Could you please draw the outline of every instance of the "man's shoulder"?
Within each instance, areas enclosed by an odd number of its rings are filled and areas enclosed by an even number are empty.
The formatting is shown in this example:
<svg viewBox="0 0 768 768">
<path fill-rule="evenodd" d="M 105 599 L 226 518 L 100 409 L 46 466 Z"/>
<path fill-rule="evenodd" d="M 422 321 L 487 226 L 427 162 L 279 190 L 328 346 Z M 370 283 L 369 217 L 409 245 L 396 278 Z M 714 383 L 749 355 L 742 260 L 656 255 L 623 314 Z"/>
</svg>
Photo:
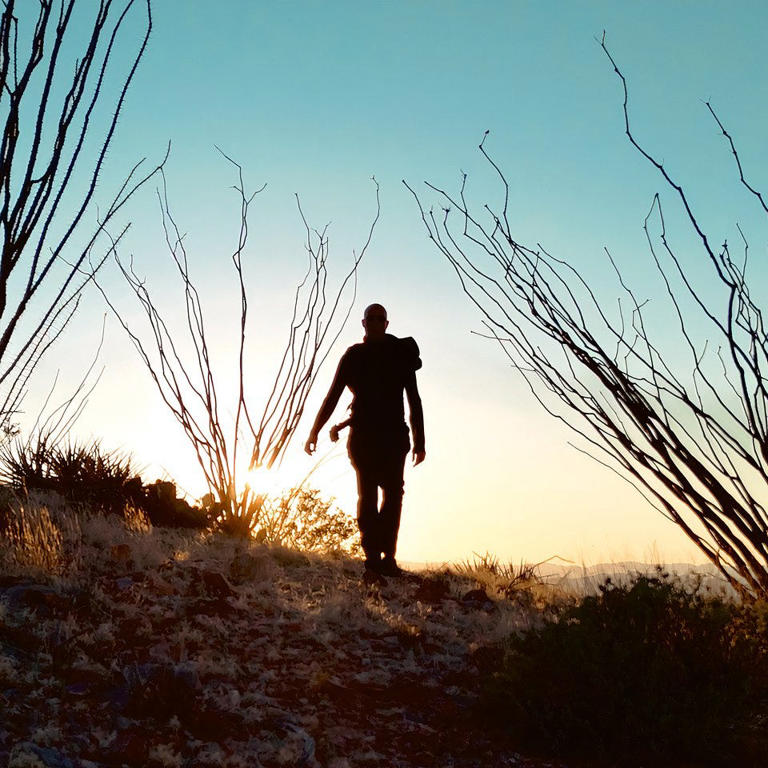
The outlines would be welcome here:
<svg viewBox="0 0 768 768">
<path fill-rule="evenodd" d="M 365 350 L 365 345 L 362 343 L 357 343 L 348 347 L 342 356 L 342 359 L 358 355 Z"/>
<path fill-rule="evenodd" d="M 361 365 L 364 360 L 371 357 L 376 358 L 383 357 L 400 363 L 410 370 L 418 370 L 422 365 L 418 343 L 411 337 L 401 338 L 387 334 L 382 341 L 374 344 L 359 343 L 349 346 L 342 356 L 341 362 L 346 365 L 353 364 L 359 361 Z"/>
<path fill-rule="evenodd" d="M 339 365 L 348 369 L 350 365 L 354 365 L 356 361 L 360 360 L 365 353 L 365 345 L 361 343 L 357 343 L 352 345 L 346 349 L 341 358 Z"/>
</svg>

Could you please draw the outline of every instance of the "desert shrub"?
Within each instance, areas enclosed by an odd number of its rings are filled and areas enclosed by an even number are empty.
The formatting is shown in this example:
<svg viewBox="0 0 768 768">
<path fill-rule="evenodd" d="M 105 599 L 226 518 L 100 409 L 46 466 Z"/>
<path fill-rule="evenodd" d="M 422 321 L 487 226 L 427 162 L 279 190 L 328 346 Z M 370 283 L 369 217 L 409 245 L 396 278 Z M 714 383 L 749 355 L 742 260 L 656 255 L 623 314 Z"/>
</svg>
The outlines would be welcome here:
<svg viewBox="0 0 768 768">
<path fill-rule="evenodd" d="M 129 457 L 116 452 L 103 451 L 98 441 L 88 444 L 70 442 L 55 450 L 51 458 L 51 467 L 57 490 L 73 503 L 86 505 L 110 513 L 122 513 L 127 503 L 140 501 L 141 481 L 136 476 Z"/>
<path fill-rule="evenodd" d="M 267 500 L 262 507 L 255 534 L 257 540 L 303 550 L 328 553 L 342 551 L 355 555 L 360 554 L 355 520 L 349 517 L 333 503 L 334 499 L 323 499 L 318 490 L 305 488 L 295 488 L 273 500 Z"/>
<path fill-rule="evenodd" d="M 249 539 L 256 536 L 257 528 L 266 499 L 265 495 L 254 495 L 247 491 L 238 496 L 235 504 L 224 504 L 211 493 L 205 494 L 200 501 L 201 508 L 209 522 L 209 527 L 214 531 L 233 537 L 241 539 Z"/>
<path fill-rule="evenodd" d="M 504 582 L 512 588 L 517 585 L 534 581 L 540 582 L 541 578 L 539 574 L 539 564 L 530 564 L 522 562 L 517 566 L 512 563 L 504 563 L 494 554 L 487 552 L 483 555 L 474 553 L 472 558 L 463 560 L 455 565 L 454 569 L 457 573 L 477 580 L 492 577 L 497 583 Z"/>
<path fill-rule="evenodd" d="M 301 486 L 290 489 L 277 496 L 253 495 L 245 508 L 239 503 L 237 513 L 224 508 L 209 494 L 203 497 L 200 504 L 211 520 L 213 530 L 239 538 L 253 538 L 260 543 L 273 544 L 300 550 L 329 553 L 343 551 L 355 555 L 360 555 L 356 523 L 339 508 L 334 506 L 333 499 L 323 499 L 318 490 Z"/>
<path fill-rule="evenodd" d="M 496 555 L 486 552 L 483 556 L 475 552 L 472 559 L 466 559 L 453 565 L 451 569 L 461 576 L 472 579 L 482 588 L 502 596 L 526 608 L 536 608 L 549 611 L 556 610 L 566 597 L 541 575 L 540 568 L 543 563 L 504 563 Z"/>
<path fill-rule="evenodd" d="M 768 642 L 765 614 L 754 606 L 738 605 L 705 593 L 699 582 L 685 584 L 660 571 L 654 576 L 640 575 L 622 586 L 606 581 L 596 596 L 589 596 L 533 629 L 505 642 L 502 666 L 493 673 L 487 687 L 485 702 L 491 714 L 519 740 L 566 754 L 583 753 L 628 765 L 670 765 L 672 759 L 694 759 L 703 764 L 751 764 L 743 752 L 748 749 L 743 725 L 755 711 L 768 688 L 766 665 Z"/>
<path fill-rule="evenodd" d="M 0 535 L 0 576 L 42 578 L 46 581 L 51 577 L 91 583 L 94 574 L 156 568 L 168 560 L 168 550 L 184 551 L 201 536 L 196 532 L 152 527 L 144 510 L 128 506 L 123 516 L 95 513 L 85 507 L 70 505 L 54 494 L 35 493 L 17 502 L 6 528 Z"/>
<path fill-rule="evenodd" d="M 35 491 L 52 491 L 59 494 L 70 503 L 109 513 L 122 513 L 127 504 L 141 505 L 142 499 L 142 485 L 133 467 L 131 458 L 116 451 L 105 451 L 99 442 L 81 443 L 70 441 L 64 444 L 51 444 L 44 435 L 30 441 L 15 440 L 0 447 L 0 477 L 7 486 L 22 495 Z"/>
<path fill-rule="evenodd" d="M 174 483 L 161 481 L 144 485 L 134 466 L 131 457 L 117 451 L 105 451 L 99 442 L 81 443 L 72 440 L 64 444 L 51 442 L 42 434 L 35 439 L 27 441 L 17 440 L 0 445 L 0 482 L 4 483 L 0 493 L 0 531 L 6 530 L 20 502 L 38 493 L 57 494 L 65 504 L 92 512 L 121 515 L 127 519 L 139 517 L 154 525 L 175 527 L 204 528 L 210 524 L 206 511 L 177 498 Z"/>
</svg>

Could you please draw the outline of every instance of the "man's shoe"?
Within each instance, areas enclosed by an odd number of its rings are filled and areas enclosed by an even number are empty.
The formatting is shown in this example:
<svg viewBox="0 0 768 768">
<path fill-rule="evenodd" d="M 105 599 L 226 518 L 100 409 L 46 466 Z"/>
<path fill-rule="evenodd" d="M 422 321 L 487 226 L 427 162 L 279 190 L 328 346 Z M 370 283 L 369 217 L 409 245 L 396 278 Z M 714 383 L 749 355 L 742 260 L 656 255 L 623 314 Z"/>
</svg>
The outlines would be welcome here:
<svg viewBox="0 0 768 768">
<path fill-rule="evenodd" d="M 383 586 L 387 584 L 387 580 L 380 572 L 366 569 L 363 574 L 362 581 L 368 586 L 376 585 Z"/>
<path fill-rule="evenodd" d="M 382 585 L 386 584 L 386 580 L 383 575 L 382 570 L 382 564 L 380 560 L 366 559 L 364 562 L 363 582 L 369 585 L 377 584 Z"/>
<path fill-rule="evenodd" d="M 385 556 L 381 562 L 379 568 L 379 572 L 385 576 L 396 577 L 404 576 L 404 571 L 399 567 L 394 557 L 389 556 Z"/>
</svg>

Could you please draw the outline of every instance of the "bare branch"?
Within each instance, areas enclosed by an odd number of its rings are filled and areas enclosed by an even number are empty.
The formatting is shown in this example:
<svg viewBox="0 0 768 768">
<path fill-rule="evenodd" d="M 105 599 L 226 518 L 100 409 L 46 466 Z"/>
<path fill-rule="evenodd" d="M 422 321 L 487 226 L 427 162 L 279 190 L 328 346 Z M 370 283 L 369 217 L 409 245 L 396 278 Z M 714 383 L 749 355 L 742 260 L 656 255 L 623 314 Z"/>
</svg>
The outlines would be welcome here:
<svg viewBox="0 0 768 768">
<path fill-rule="evenodd" d="M 768 394 L 767 387 L 768 343 L 761 309 L 752 298 L 746 278 L 747 241 L 739 228 L 744 248 L 744 266 L 735 264 L 726 243 L 716 252 L 694 212 L 686 191 L 633 135 L 629 116 L 627 83 L 603 40 L 599 42 L 622 85 L 625 131 L 632 146 L 655 168 L 674 193 L 705 254 L 721 296 L 719 306 L 697 288 L 701 263 L 692 270 L 675 251 L 667 231 L 660 197 L 656 195 L 643 223 L 649 251 L 662 285 L 662 294 L 676 319 L 679 341 L 690 354 L 690 370 L 682 371 L 664 351 L 668 338 L 655 342 L 649 329 L 650 305 L 625 281 L 615 257 L 606 249 L 620 292 L 617 319 L 610 318 L 585 278 L 565 259 L 556 258 L 540 245 L 524 247 L 512 233 L 507 216 L 509 189 L 507 178 L 486 148 L 486 132 L 479 150 L 501 181 L 501 214 L 484 204 L 475 210 L 468 200 L 465 174 L 457 197 L 427 182 L 427 193 L 436 196 L 442 217 L 427 209 L 414 189 L 404 181 L 415 200 L 428 237 L 453 268 L 467 297 L 480 311 L 489 336 L 499 344 L 544 410 L 574 431 L 588 448 L 578 448 L 629 481 L 662 515 L 675 522 L 735 588 L 751 596 L 768 595 L 768 518 L 761 502 L 768 479 Z M 736 159 L 740 180 L 765 209 L 764 197 L 747 182 L 732 140 L 709 106 Z M 704 327 L 721 339 L 713 354 L 707 339 L 699 340 Z M 653 235 L 649 223 L 655 214 L 660 229 Z M 715 378 L 719 367 L 723 382 Z"/>
<path fill-rule="evenodd" d="M 369 246 L 380 213 L 379 188 L 376 182 L 376 211 L 366 239 L 334 293 L 329 297 L 327 228 L 318 231 L 311 228 L 299 203 L 299 214 L 305 230 L 308 267 L 295 292 L 287 341 L 257 426 L 253 423 L 247 397 L 246 366 L 249 296 L 244 271 L 249 232 L 249 206 L 266 185 L 248 194 L 241 166 L 219 149 L 223 157 L 235 168 L 240 223 L 230 260 L 235 272 L 240 309 L 237 369 L 237 395 L 231 429 L 220 413 L 221 394 L 208 348 L 212 341 L 205 323 L 201 296 L 192 277 L 184 237 L 171 214 L 165 175 L 161 167 L 162 190 L 157 190 L 167 249 L 174 263 L 183 294 L 185 326 L 180 334 L 169 327 L 143 279 L 117 257 L 118 239 L 112 239 L 112 253 L 124 279 L 140 303 L 149 332 L 146 342 L 128 323 L 102 285 L 96 282 L 107 304 L 131 340 L 163 400 L 180 425 L 193 448 L 216 507 L 227 524 L 237 521 L 251 532 L 267 500 L 238 479 L 240 453 L 246 449 L 252 467 L 262 464 L 270 467 L 281 458 L 296 429 L 310 391 L 319 370 L 347 320 L 355 297 L 357 269 Z M 177 344 L 185 339 L 191 351 L 184 355 Z M 250 431 L 249 445 L 243 446 L 245 424 Z"/>
<path fill-rule="evenodd" d="M 56 14 L 53 2 L 23 3 L 18 10 L 14 0 L 6 1 L 0 14 L 0 123 L 4 131 L 0 143 L 0 381 L 6 388 L 3 407 L 12 409 L 38 361 L 62 331 L 87 280 L 78 282 L 83 266 L 104 231 L 139 187 L 158 170 L 138 177 L 136 164 L 108 205 L 80 253 L 64 258 L 75 233 L 83 229 L 131 83 L 147 46 L 152 27 L 151 0 L 102 0 L 89 10 L 84 3 L 76 6 L 83 16 L 74 21 L 76 0 L 61 0 Z M 105 77 L 116 69 L 115 57 L 133 17 L 139 15 L 143 30 L 105 120 L 101 114 L 109 99 Z M 30 311 L 43 285 L 49 289 L 49 295 Z M 95 151 L 84 152 L 87 142 L 98 141 Z M 74 193 L 74 181 L 84 186 L 83 193 Z M 104 128 L 93 127 L 103 121 Z"/>
</svg>

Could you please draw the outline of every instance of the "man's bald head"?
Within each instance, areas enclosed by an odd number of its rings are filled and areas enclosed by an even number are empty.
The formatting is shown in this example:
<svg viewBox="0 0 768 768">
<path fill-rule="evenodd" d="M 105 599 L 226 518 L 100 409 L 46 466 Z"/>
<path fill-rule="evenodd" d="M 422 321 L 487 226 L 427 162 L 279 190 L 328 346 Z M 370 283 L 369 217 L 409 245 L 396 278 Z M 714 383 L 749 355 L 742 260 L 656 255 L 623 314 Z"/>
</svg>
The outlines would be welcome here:
<svg viewBox="0 0 768 768">
<path fill-rule="evenodd" d="M 374 303 L 365 308 L 362 324 L 366 332 L 366 338 L 374 340 L 380 339 L 385 336 L 388 325 L 387 312 L 384 306 L 378 303 Z"/>
<path fill-rule="evenodd" d="M 368 318 L 369 314 L 374 313 L 378 314 L 383 315 L 385 321 L 387 318 L 387 312 L 384 306 L 378 303 L 373 303 L 366 307 L 363 317 L 366 319 Z"/>
</svg>

